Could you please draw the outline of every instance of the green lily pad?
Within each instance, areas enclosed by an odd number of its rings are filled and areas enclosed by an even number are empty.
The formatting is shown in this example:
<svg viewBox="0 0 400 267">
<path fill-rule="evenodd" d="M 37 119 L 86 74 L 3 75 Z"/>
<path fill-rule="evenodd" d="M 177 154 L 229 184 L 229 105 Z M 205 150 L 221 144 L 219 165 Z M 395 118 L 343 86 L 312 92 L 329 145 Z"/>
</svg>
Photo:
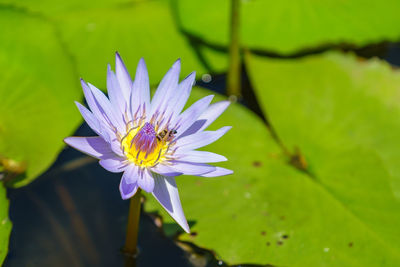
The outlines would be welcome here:
<svg viewBox="0 0 400 267">
<path fill-rule="evenodd" d="M 355 0 L 343 2 L 334 0 L 324 1 L 281 1 L 241 0 L 241 20 L 240 37 L 242 45 L 249 48 L 284 54 L 291 54 L 307 49 L 315 49 L 321 46 L 343 44 L 352 44 L 359 46 L 385 41 L 397 41 L 400 37 L 400 31 L 397 26 L 400 22 L 400 2 L 396 0 L 387 0 L 378 2 L 373 0 Z M 185 0 L 175 0 L 176 10 L 182 30 L 213 45 L 227 46 L 229 40 L 230 0 L 205 0 L 201 1 Z"/>
<path fill-rule="evenodd" d="M 0 0 L 0 4 L 7 8 L 21 8 L 30 13 L 39 13 L 43 15 L 47 15 L 51 17 L 56 16 L 61 13 L 70 12 L 70 11 L 97 8 L 105 8 L 113 6 L 126 6 L 138 1 L 144 1 L 142 0 L 113 0 L 115 1 L 107 0 L 86 1 L 74 0 L 65 1 L 57 0 L 54 1 L 50 0 L 26 0 L 22 1 L 14 0 Z"/>
<path fill-rule="evenodd" d="M 0 0 L 0 4 L 5 4 L 7 8 L 18 8 L 42 17 L 56 25 L 63 42 L 75 61 L 80 76 L 104 89 L 106 77 L 106 63 L 114 64 L 114 52 L 118 51 L 124 59 L 129 70 L 133 75 L 140 57 L 145 58 L 149 70 L 150 82 L 155 85 L 159 82 L 171 66 L 178 58 L 182 58 L 182 78 L 196 69 L 198 79 L 208 73 L 221 73 L 227 68 L 227 55 L 222 51 L 217 51 L 201 44 L 195 40 L 187 37 L 178 30 L 169 0 L 137 0 L 129 1 L 125 0 L 113 1 L 108 0 L 94 1 L 72 1 L 62 2 L 30 0 L 28 1 Z"/>
<path fill-rule="evenodd" d="M 2 102 L 0 106 L 0 159 L 3 166 L 2 170 L 8 173 L 6 179 L 16 179 L 11 181 L 16 187 L 27 184 L 47 169 L 57 156 L 64 146 L 62 139 L 72 133 L 80 123 L 80 116 L 73 104 L 73 100 L 79 100 L 81 96 L 78 77 L 72 65 L 71 60 L 58 38 L 55 29 L 47 22 L 41 18 L 15 9 L 2 8 L 0 12 L 0 23 L 2 27 L 0 38 L 0 67 L 2 71 L 0 75 L 0 98 Z"/>
<path fill-rule="evenodd" d="M 212 178 L 178 177 L 177 181 L 184 210 L 193 234 L 180 234 L 179 239 L 189 241 L 201 247 L 215 251 L 218 257 L 232 264 L 250 263 L 257 264 L 273 264 L 279 266 L 394 266 L 400 263 L 398 234 L 400 218 L 398 212 L 400 205 L 394 198 L 389 185 L 389 175 L 379 157 L 368 149 L 356 147 L 319 155 L 327 161 L 323 167 L 325 176 L 312 177 L 290 166 L 260 119 L 240 105 L 234 103 L 213 125 L 214 129 L 226 125 L 234 126 L 225 136 L 205 149 L 227 156 L 228 161 L 217 165 L 233 169 L 235 173 L 231 176 Z M 145 207 L 146 211 L 157 211 L 163 216 L 165 230 L 172 232 L 173 221 L 152 197 L 148 195 Z M 196 90 L 192 96 L 195 100 L 211 92 L 205 90 Z M 260 68 L 256 68 L 264 77 L 269 76 Z M 275 105 L 286 105 L 284 100 L 277 101 Z M 303 80 L 308 81 L 304 74 Z"/>
<path fill-rule="evenodd" d="M 9 202 L 6 196 L 6 191 L 4 187 L 5 186 L 0 185 L 0 264 L 2 264 L 6 256 L 8 251 L 8 247 L 10 232 L 11 232 L 12 224 L 8 217 L 8 212 Z"/>
<path fill-rule="evenodd" d="M 317 184 L 319 184 L 362 222 L 386 245 L 388 251 L 397 252 L 400 244 L 394 237 L 400 233 L 396 226 L 400 221 L 399 211 L 400 181 L 400 169 L 397 162 L 400 155 L 398 139 L 400 135 L 399 106 L 400 73 L 392 70 L 388 64 L 378 60 L 362 61 L 351 55 L 331 53 L 320 56 L 316 56 L 294 61 L 273 60 L 249 55 L 247 59 L 250 76 L 262 106 L 283 142 L 290 149 L 298 148 L 306 159 L 308 167 Z"/>
<path fill-rule="evenodd" d="M 195 52 L 191 47 L 189 42 L 178 30 L 173 20 L 168 1 L 145 1 L 125 7 L 86 10 L 67 13 L 55 18 L 60 28 L 62 37 L 70 51 L 74 54 L 78 67 L 80 75 L 90 82 L 103 87 L 106 83 L 106 62 L 114 64 L 114 52 L 119 51 L 132 75 L 138 62 L 142 56 L 145 60 L 148 68 L 151 83 L 157 84 L 176 60 L 181 57 L 182 63 L 182 78 L 195 70 L 200 78 L 202 74 L 209 72 L 200 61 Z"/>
<path fill-rule="evenodd" d="M 400 72 L 393 70 L 388 64 L 377 59 L 367 61 L 359 60 L 353 55 L 344 55 L 336 53 L 329 53 L 322 56 L 316 56 L 294 61 L 267 60 L 260 57 L 250 56 L 248 59 L 250 74 L 262 106 L 271 118 L 272 123 L 285 144 L 291 149 L 296 146 L 300 148 L 309 163 L 311 171 L 318 175 L 321 170 L 320 165 L 328 162 L 320 155 L 328 155 L 341 149 L 360 147 L 364 149 L 371 150 L 380 157 L 391 177 L 391 182 L 395 195 L 400 199 L 400 165 L 398 161 L 400 157 L 400 145 L 399 141 L 400 133 Z M 327 173 L 321 173 L 322 177 Z"/>
</svg>

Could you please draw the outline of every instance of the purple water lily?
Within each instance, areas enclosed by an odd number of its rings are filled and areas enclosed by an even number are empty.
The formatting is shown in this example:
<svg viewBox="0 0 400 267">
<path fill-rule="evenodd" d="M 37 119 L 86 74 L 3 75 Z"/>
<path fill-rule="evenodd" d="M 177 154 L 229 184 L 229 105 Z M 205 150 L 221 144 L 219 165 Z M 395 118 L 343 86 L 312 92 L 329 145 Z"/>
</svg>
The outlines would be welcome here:
<svg viewBox="0 0 400 267">
<path fill-rule="evenodd" d="M 64 140 L 67 144 L 82 152 L 99 159 L 99 164 L 107 170 L 116 173 L 123 172 L 119 189 L 123 199 L 127 199 L 133 196 L 139 188 L 153 195 L 172 217 L 185 231 L 189 233 L 189 227 L 183 212 L 174 176 L 185 174 L 206 177 L 213 177 L 231 174 L 231 170 L 206 164 L 228 160 L 223 156 L 209 152 L 195 150 L 215 141 L 225 134 L 231 127 L 223 127 L 215 131 L 204 131 L 228 106 L 230 101 L 222 101 L 210 105 L 213 95 L 201 99 L 181 113 L 189 96 L 195 80 L 195 72 L 191 73 L 179 84 L 180 60 L 176 61 L 161 81 L 151 101 L 148 75 L 145 63 L 142 58 L 139 62 L 133 83 L 126 68 L 117 52 L 116 57 L 116 70 L 115 74 L 108 65 L 107 82 L 108 98 L 98 89 L 94 86 L 81 80 L 84 93 L 90 111 L 79 103 L 76 104 L 86 122 L 98 136 L 94 137 L 69 137 Z"/>
</svg>

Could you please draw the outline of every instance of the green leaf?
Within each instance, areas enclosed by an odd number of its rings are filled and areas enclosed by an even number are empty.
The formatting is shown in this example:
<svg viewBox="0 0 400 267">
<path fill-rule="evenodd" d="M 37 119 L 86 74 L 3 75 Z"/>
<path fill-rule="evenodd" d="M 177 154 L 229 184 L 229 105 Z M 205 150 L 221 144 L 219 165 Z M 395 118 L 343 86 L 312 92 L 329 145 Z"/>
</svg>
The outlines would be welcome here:
<svg viewBox="0 0 400 267">
<path fill-rule="evenodd" d="M 322 1 L 278 1 L 242 0 L 241 5 L 240 39 L 242 45 L 249 48 L 283 54 L 291 54 L 307 49 L 315 49 L 323 45 L 352 44 L 359 46 L 385 41 L 397 41 L 400 37 L 400 29 L 396 26 L 400 24 L 400 1 L 394 0 L 387 0 L 378 2 L 373 0 L 366 0 L 338 1 L 334 0 Z M 229 40 L 230 0 L 205 0 L 201 1 L 185 0 L 176 0 L 176 10 L 182 30 L 213 45 L 227 46 Z"/>
<path fill-rule="evenodd" d="M 284 144 L 290 149 L 299 148 L 308 163 L 308 169 L 314 177 L 316 183 L 321 185 L 330 195 L 336 199 L 381 241 L 392 254 L 399 253 L 400 243 L 396 238 L 400 233 L 397 226 L 400 222 L 399 208 L 400 186 L 400 168 L 397 163 L 400 153 L 400 123 L 399 119 L 400 111 L 398 103 L 399 97 L 400 73 L 392 70 L 388 64 L 378 60 L 362 61 L 351 55 L 330 53 L 320 56 L 316 56 L 294 61 L 272 60 L 254 56 L 249 56 L 247 61 L 251 79 L 263 107 Z"/>
<path fill-rule="evenodd" d="M 197 71 L 197 77 L 210 72 L 217 73 L 222 72 L 226 67 L 226 54 L 208 48 L 185 36 L 179 31 L 172 13 L 169 0 L 138 0 L 130 1 L 124 0 L 112 1 L 108 0 L 94 1 L 69 1 L 61 3 L 50 1 L 31 0 L 22 2 L 13 0 L 0 0 L 0 2 L 18 8 L 25 9 L 32 13 L 42 15 L 55 23 L 59 29 L 61 38 L 74 58 L 80 76 L 101 88 L 105 88 L 106 80 L 106 63 L 114 64 L 114 52 L 119 51 L 132 75 L 141 56 L 145 59 L 149 70 L 150 82 L 155 85 L 160 81 L 167 71 L 179 57 L 182 61 L 181 79 L 193 71 Z"/>
<path fill-rule="evenodd" d="M 27 184 L 43 172 L 53 162 L 64 145 L 62 139 L 72 133 L 80 121 L 80 117 L 72 101 L 80 99 L 81 95 L 78 85 L 78 77 L 71 64 L 71 60 L 58 39 L 57 33 L 50 23 L 39 17 L 11 8 L 0 8 L 0 23 L 2 27 L 0 38 L 0 67 L 2 71 L 0 75 L 0 98 L 2 102 L 0 106 L 0 159 L 4 169 L 13 175 L 7 177 L 12 177 L 21 173 L 25 173 L 14 181 L 14 186 L 18 187 Z"/>
<path fill-rule="evenodd" d="M 358 60 L 354 55 L 345 55 L 334 53 L 329 53 L 322 56 L 316 56 L 294 61 L 269 60 L 254 56 L 248 58 L 250 74 L 262 106 L 271 118 L 272 124 L 276 127 L 278 134 L 289 148 L 298 146 L 307 158 L 312 172 L 317 172 L 321 169 L 313 167 L 327 162 L 320 156 L 338 149 L 347 149 L 357 147 L 370 150 L 380 157 L 391 177 L 392 186 L 396 196 L 400 198 L 400 166 L 398 162 L 400 155 L 400 145 L 399 141 L 400 131 L 400 72 L 392 70 L 389 64 L 376 59 L 368 61 Z"/>
<path fill-rule="evenodd" d="M 113 0 L 115 1 L 107 0 L 86 1 L 74 0 L 63 1 L 59 0 L 26 0 L 22 1 L 14 0 L 0 0 L 0 5 L 1 5 L 7 8 L 13 8 L 22 9 L 29 13 L 36 14 L 40 13 L 40 14 L 52 17 L 55 17 L 63 13 L 79 10 L 83 10 L 97 8 L 107 8 L 113 6 L 118 6 L 122 7 L 125 6 L 130 5 L 135 2 L 144 1 L 142 0 Z"/>
<path fill-rule="evenodd" d="M 272 139 L 262 121 L 249 111 L 237 104 L 232 104 L 224 114 L 215 122 L 214 129 L 227 125 L 234 126 L 225 136 L 205 149 L 227 156 L 228 161 L 217 165 L 235 170 L 231 176 L 211 178 L 187 177 L 176 177 L 184 210 L 194 235 L 182 234 L 179 239 L 193 242 L 198 246 L 214 250 L 218 257 L 232 264 L 250 263 L 259 264 L 272 264 L 280 266 L 395 266 L 400 263 L 399 242 L 396 237 L 400 235 L 398 227 L 400 221 L 398 213 L 400 206 L 391 193 L 388 182 L 389 175 L 379 157 L 366 148 L 357 147 L 318 154 L 325 165 L 313 165 L 313 170 L 321 169 L 320 173 L 314 178 L 288 165 L 280 149 Z M 148 211 L 158 211 L 163 216 L 165 229 L 171 232 L 172 220 L 150 194 L 144 207 Z M 285 82 L 290 79 L 283 77 L 278 70 L 270 74 L 262 69 L 261 63 L 258 68 L 251 65 L 251 70 L 260 74 L 266 84 L 274 76 L 281 76 L 271 80 Z M 196 90 L 192 96 L 194 100 L 210 93 L 204 90 Z M 268 84 L 271 92 L 282 91 L 280 84 Z M 274 106 L 284 105 L 289 108 L 284 99 L 274 99 Z M 292 128 L 293 135 L 302 129 L 309 132 L 313 129 L 303 125 L 301 129 Z M 297 87 L 309 80 L 303 72 L 302 81 L 297 80 Z M 293 120 L 296 115 L 288 113 L 279 117 L 287 116 L 286 121 Z"/>
<path fill-rule="evenodd" d="M 181 77 L 184 77 L 194 70 L 200 75 L 208 71 L 199 60 L 186 38 L 180 34 L 176 27 L 167 1 L 145 1 L 128 6 L 103 9 L 95 9 L 72 12 L 64 14 L 56 18 L 61 30 L 62 37 L 70 50 L 75 56 L 80 75 L 88 81 L 104 88 L 106 77 L 106 62 L 114 64 L 114 52 L 119 51 L 132 75 L 140 58 L 144 58 L 148 67 L 151 84 L 156 84 L 160 81 L 167 71 L 179 57 L 182 61 L 182 68 Z"/>
<path fill-rule="evenodd" d="M 0 264 L 2 264 L 7 254 L 8 250 L 9 237 L 11 232 L 12 224 L 8 217 L 8 212 L 9 202 L 6 196 L 6 190 L 4 186 L 0 185 Z"/>
</svg>

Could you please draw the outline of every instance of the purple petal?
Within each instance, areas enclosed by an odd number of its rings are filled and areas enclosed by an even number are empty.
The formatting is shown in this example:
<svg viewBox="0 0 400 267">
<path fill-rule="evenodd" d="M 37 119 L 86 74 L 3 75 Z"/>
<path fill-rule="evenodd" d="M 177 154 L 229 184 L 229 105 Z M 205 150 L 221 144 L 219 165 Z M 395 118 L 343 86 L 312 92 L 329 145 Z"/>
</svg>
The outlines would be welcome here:
<svg viewBox="0 0 400 267">
<path fill-rule="evenodd" d="M 131 184 L 136 184 L 138 180 L 139 174 L 139 167 L 133 164 L 129 164 L 126 168 L 125 170 L 122 178 L 124 178 L 126 182 L 126 183 Z"/>
<path fill-rule="evenodd" d="M 162 113 L 167 105 L 170 98 L 175 92 L 178 87 L 179 76 L 180 70 L 180 59 L 178 59 L 169 70 L 160 83 L 153 97 L 151 104 L 151 110 L 150 117 L 157 111 Z"/>
<path fill-rule="evenodd" d="M 178 86 L 178 90 L 176 92 L 171 98 L 165 117 L 169 118 L 172 114 L 172 119 L 174 119 L 180 114 L 186 103 L 190 95 L 192 87 L 195 81 L 196 74 L 197 73 L 193 72 L 187 76 Z"/>
<path fill-rule="evenodd" d="M 132 184 L 127 183 L 124 177 L 122 177 L 120 182 L 120 186 L 119 187 L 122 199 L 128 199 L 130 198 L 137 192 L 138 186 L 136 183 L 132 183 Z"/>
<path fill-rule="evenodd" d="M 176 123 L 178 127 L 177 130 L 178 132 L 176 136 L 178 137 L 186 131 L 198 118 L 207 108 L 212 100 L 214 96 L 210 95 L 205 97 L 201 99 L 196 102 L 186 110 L 177 118 L 175 123 L 171 124 L 173 125 Z"/>
<path fill-rule="evenodd" d="M 230 102 L 228 101 L 220 101 L 209 106 L 205 112 L 203 112 L 195 122 L 180 136 L 181 138 L 185 136 L 190 135 L 203 130 L 205 129 L 221 115 L 226 109 L 230 104 Z"/>
<path fill-rule="evenodd" d="M 85 107 L 78 102 L 75 102 L 75 103 L 79 110 L 82 116 L 88 125 L 93 131 L 99 135 L 103 135 L 101 130 L 101 126 L 100 123 L 96 117 Z"/>
<path fill-rule="evenodd" d="M 90 109 L 97 119 L 102 123 L 104 127 L 112 131 L 113 128 L 121 126 L 119 122 L 115 118 L 114 113 L 108 100 L 103 93 L 92 85 L 87 85 L 82 78 L 81 82 L 86 100 Z"/>
<path fill-rule="evenodd" d="M 225 126 L 216 131 L 206 131 L 200 132 L 178 139 L 175 145 L 177 148 L 176 153 L 183 153 L 181 152 L 192 150 L 205 146 L 214 142 L 224 135 L 227 131 L 231 129 L 231 127 L 229 126 Z"/>
<path fill-rule="evenodd" d="M 113 152 L 117 154 L 117 155 L 121 157 L 125 157 L 125 155 L 122 150 L 121 145 L 121 144 L 118 140 L 117 138 L 109 138 L 109 140 L 107 140 L 109 143 Z"/>
<path fill-rule="evenodd" d="M 159 164 L 157 164 L 154 168 L 153 166 L 152 171 L 157 173 L 163 176 L 178 176 L 183 174 L 181 172 L 177 172 L 176 170 L 172 168 L 168 165 L 165 165 L 161 163 Z"/>
<path fill-rule="evenodd" d="M 150 193 L 153 191 L 154 187 L 154 179 L 152 175 L 148 169 L 142 169 L 141 171 L 140 169 L 138 180 L 137 182 L 139 187 L 143 189 L 145 191 L 149 193 Z"/>
<path fill-rule="evenodd" d="M 179 194 L 176 183 L 174 177 L 163 177 L 159 175 L 155 174 L 155 185 L 153 195 L 164 208 L 177 223 L 183 228 L 185 232 L 190 233 L 190 230 L 182 208 L 180 200 Z"/>
<path fill-rule="evenodd" d="M 118 52 L 116 54 L 116 76 L 121 89 L 121 91 L 126 103 L 129 104 L 131 94 L 133 85 L 131 78 Z"/>
<path fill-rule="evenodd" d="M 138 109 L 141 111 L 143 110 L 143 107 L 145 107 L 146 113 L 150 112 L 150 92 L 149 79 L 147 70 L 145 62 L 143 58 L 141 58 L 138 64 L 136 72 L 135 80 L 133 86 L 130 102 L 131 100 L 131 110 L 132 114 L 136 113 Z M 139 114 L 142 115 L 147 115 L 145 114 Z"/>
<path fill-rule="evenodd" d="M 105 141 L 104 141 L 102 137 L 68 137 L 64 139 L 64 142 L 70 146 L 86 154 L 96 158 L 99 159 L 109 157 L 115 154 L 113 152 L 111 149 L 109 144 Z"/>
<path fill-rule="evenodd" d="M 97 119 L 101 119 L 102 118 L 102 114 L 101 112 L 89 87 L 83 79 L 81 79 L 81 83 L 86 101 L 91 111 L 97 118 Z"/>
<path fill-rule="evenodd" d="M 98 119 L 87 109 L 79 103 L 75 102 L 80 112 L 84 119 L 90 127 L 95 132 L 100 136 L 107 142 L 110 144 L 111 148 L 114 152 L 120 156 L 124 156 L 123 152 L 122 151 L 121 146 L 117 139 L 115 137 L 115 133 L 98 121 Z"/>
<path fill-rule="evenodd" d="M 96 117 L 96 118 L 102 122 L 106 122 L 104 120 L 104 112 L 99 105 L 96 100 L 90 88 L 83 79 L 81 79 L 81 83 L 86 101 L 91 111 Z M 107 122 L 106 123 L 108 126 Z"/>
<path fill-rule="evenodd" d="M 116 108 L 120 110 L 121 119 L 124 113 L 128 111 L 127 108 L 127 104 L 123 96 L 123 94 L 115 74 L 111 69 L 111 65 L 108 65 L 107 74 L 107 89 L 108 95 L 110 99 L 111 105 Z"/>
<path fill-rule="evenodd" d="M 177 172 L 188 175 L 200 175 L 214 171 L 215 171 L 216 167 L 214 166 L 209 165 L 200 163 L 193 163 L 177 161 L 171 161 L 172 163 L 171 168 L 175 170 Z"/>
<path fill-rule="evenodd" d="M 113 155 L 114 156 L 105 157 L 100 160 L 99 163 L 102 167 L 108 171 L 115 173 L 119 173 L 124 171 L 127 166 L 126 160 L 123 158 Z"/>
<path fill-rule="evenodd" d="M 200 130 L 202 130 L 206 128 L 220 116 L 227 108 L 230 104 L 230 101 L 219 101 L 221 102 L 217 102 L 209 106 L 205 112 L 200 115 L 199 119 L 202 120 L 206 120 L 206 122 Z"/>
<path fill-rule="evenodd" d="M 199 151 L 191 150 L 193 151 L 188 151 L 181 154 L 177 153 L 173 155 L 179 160 L 182 161 L 197 163 L 209 163 L 225 161 L 227 160 L 227 158 L 221 155 L 210 152 L 204 151 Z"/>
<path fill-rule="evenodd" d="M 110 126 L 110 124 L 116 127 L 120 132 L 124 132 L 125 128 L 125 125 L 122 119 L 122 116 L 119 116 L 118 112 L 114 109 L 109 100 L 104 94 L 103 92 L 94 86 L 92 84 L 88 83 L 89 87 L 100 110 L 102 114 L 102 116 L 105 120 Z"/>
<path fill-rule="evenodd" d="M 233 171 L 231 170 L 219 167 L 216 167 L 216 170 L 199 176 L 206 177 L 214 177 L 228 175 L 233 173 Z"/>
</svg>

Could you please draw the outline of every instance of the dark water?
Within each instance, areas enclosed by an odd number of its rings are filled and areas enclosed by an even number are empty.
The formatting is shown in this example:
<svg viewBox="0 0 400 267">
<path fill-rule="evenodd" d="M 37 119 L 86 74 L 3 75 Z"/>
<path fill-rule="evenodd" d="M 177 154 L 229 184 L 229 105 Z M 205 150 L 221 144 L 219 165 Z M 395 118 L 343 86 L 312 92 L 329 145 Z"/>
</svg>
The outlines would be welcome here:
<svg viewBox="0 0 400 267">
<path fill-rule="evenodd" d="M 400 43 L 395 43 L 397 44 L 388 44 L 387 52 L 383 58 L 384 59 L 392 65 L 398 67 L 400 66 Z"/>
<path fill-rule="evenodd" d="M 9 253 L 4 264 L 5 267 L 24 266 L 124 266 L 124 256 L 119 252 L 124 242 L 128 208 L 128 201 L 123 201 L 120 197 L 118 187 L 121 174 L 115 174 L 107 172 L 94 161 L 88 162 L 83 154 L 67 147 L 61 154 L 53 166 L 43 175 L 26 187 L 19 189 L 8 189 L 8 195 L 10 202 L 10 217 L 13 223 L 13 227 L 10 239 Z M 224 264 L 214 259 L 210 253 L 203 252 L 202 256 L 190 256 L 175 244 L 173 240 L 165 237 L 161 230 L 154 224 L 154 220 L 149 215 L 141 213 L 139 241 L 140 254 L 137 261 L 137 266 L 175 266 L 180 267 L 193 266 L 188 258 L 199 266 L 220 266 Z M 244 69 L 242 80 L 244 91 L 243 97 L 240 102 L 262 116 Z M 398 44 L 390 44 L 385 46 L 384 51 L 380 56 L 395 66 L 400 66 L 400 49 Z M 211 89 L 220 93 L 224 93 L 225 75 L 215 75 L 211 81 L 198 81 L 198 85 Z M 83 136 L 92 135 L 91 129 L 84 125 L 74 134 Z M 66 164 L 73 161 L 75 165 Z"/>
</svg>

